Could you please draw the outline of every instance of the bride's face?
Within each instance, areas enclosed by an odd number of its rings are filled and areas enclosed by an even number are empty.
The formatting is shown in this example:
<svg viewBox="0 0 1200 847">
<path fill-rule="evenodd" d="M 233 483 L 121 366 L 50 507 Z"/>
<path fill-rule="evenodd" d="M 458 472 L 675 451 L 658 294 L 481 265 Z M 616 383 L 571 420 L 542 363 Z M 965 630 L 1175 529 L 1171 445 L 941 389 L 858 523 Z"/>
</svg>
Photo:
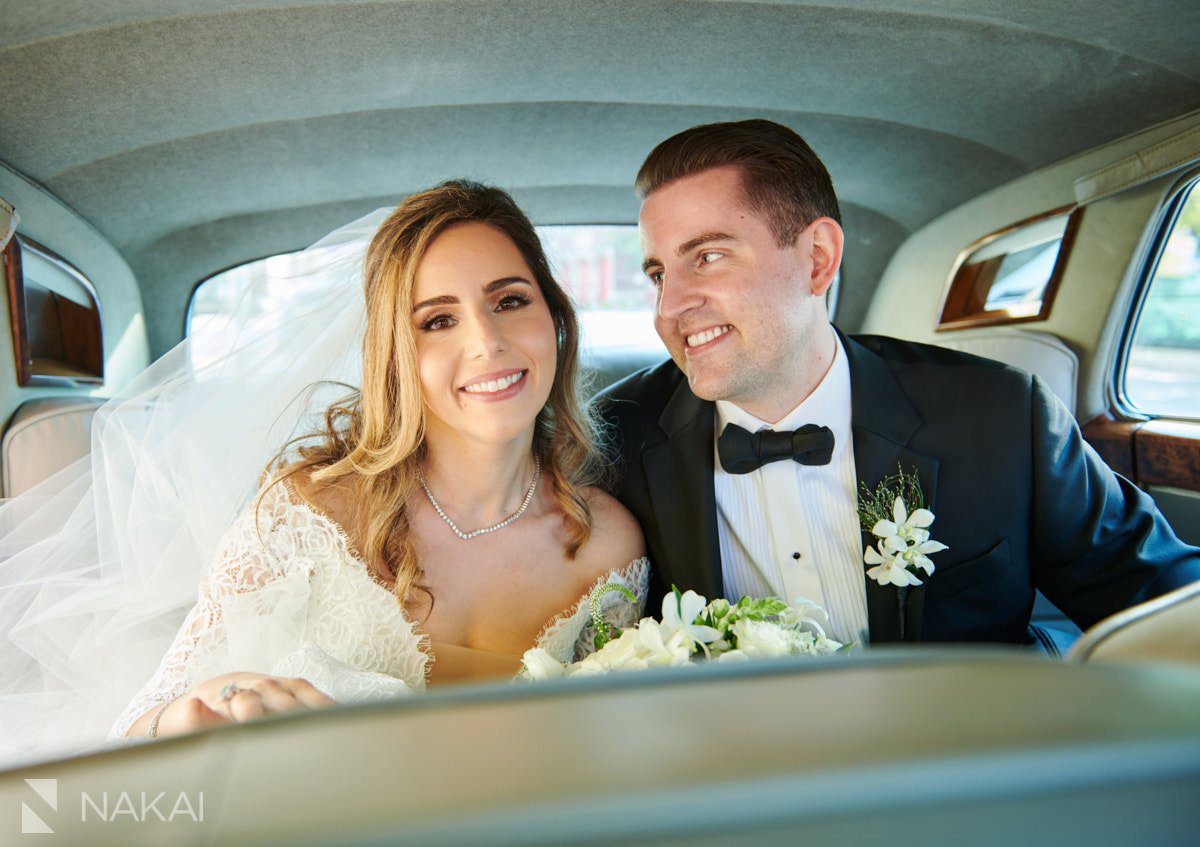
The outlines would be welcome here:
<svg viewBox="0 0 1200 847">
<path fill-rule="evenodd" d="M 411 318 L 416 342 L 419 375 L 427 411 L 427 434 L 431 437 L 450 432 L 469 439 L 495 443 L 531 438 L 534 420 L 549 398 L 557 362 L 555 327 L 548 306 L 522 254 L 506 235 L 485 223 L 469 222 L 450 226 L 431 243 L 417 269 Z"/>
</svg>

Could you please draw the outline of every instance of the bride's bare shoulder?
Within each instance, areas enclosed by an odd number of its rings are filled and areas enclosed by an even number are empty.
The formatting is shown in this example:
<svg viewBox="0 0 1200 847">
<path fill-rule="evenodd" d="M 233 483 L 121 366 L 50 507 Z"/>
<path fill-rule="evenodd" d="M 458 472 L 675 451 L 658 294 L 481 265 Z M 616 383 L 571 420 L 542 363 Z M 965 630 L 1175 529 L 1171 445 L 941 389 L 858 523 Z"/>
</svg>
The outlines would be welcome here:
<svg viewBox="0 0 1200 847">
<path fill-rule="evenodd" d="M 283 483 L 290 488 L 293 499 L 297 499 L 349 530 L 354 525 L 357 512 L 357 482 L 353 477 L 345 476 L 334 479 L 315 479 L 319 468 L 310 467 L 306 468 L 292 468 L 285 471 Z"/>
<path fill-rule="evenodd" d="M 616 499 L 599 488 L 585 488 L 584 495 L 592 515 L 592 531 L 588 542 L 578 555 L 582 564 L 597 575 L 602 575 L 612 569 L 626 564 L 645 555 L 646 551 L 642 529 L 631 512 Z"/>
</svg>

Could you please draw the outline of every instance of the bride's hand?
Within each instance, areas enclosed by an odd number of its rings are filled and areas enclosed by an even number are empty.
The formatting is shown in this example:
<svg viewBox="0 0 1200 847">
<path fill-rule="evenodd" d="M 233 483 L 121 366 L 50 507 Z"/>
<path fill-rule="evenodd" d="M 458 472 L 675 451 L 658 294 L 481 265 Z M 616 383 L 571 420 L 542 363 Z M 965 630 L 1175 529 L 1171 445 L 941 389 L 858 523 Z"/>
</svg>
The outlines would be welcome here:
<svg viewBox="0 0 1200 847">
<path fill-rule="evenodd" d="M 320 708 L 337 703 L 302 678 L 276 677 L 258 673 L 238 672 L 215 677 L 200 684 L 187 694 L 171 702 L 165 707 L 156 707 L 137 721 L 130 734 L 146 734 L 156 712 L 163 709 L 158 718 L 155 737 L 183 734 L 226 723 L 247 721 L 261 716 L 309 708 Z"/>
</svg>

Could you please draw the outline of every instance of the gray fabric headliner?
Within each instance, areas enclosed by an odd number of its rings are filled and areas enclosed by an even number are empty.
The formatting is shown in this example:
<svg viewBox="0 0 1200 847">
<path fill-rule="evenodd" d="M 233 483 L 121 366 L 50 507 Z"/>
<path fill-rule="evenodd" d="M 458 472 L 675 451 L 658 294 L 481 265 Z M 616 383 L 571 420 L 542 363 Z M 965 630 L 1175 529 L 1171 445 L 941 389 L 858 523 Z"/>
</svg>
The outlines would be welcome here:
<svg viewBox="0 0 1200 847">
<path fill-rule="evenodd" d="M 839 322 L 855 328 L 885 261 L 905 234 L 970 197 L 1040 166 L 1200 106 L 1200 5 L 1194 2 L 1122 3 L 991 3 L 987 15 L 966 0 L 855 3 L 589 2 L 536 0 L 352 3 L 108 0 L 86 4 L 3 2 L 0 63 L 6 94 L 0 130 L 0 159 L 42 183 L 99 228 L 128 259 L 142 286 L 153 350 L 158 354 L 180 337 L 186 293 L 199 279 L 231 263 L 298 246 L 352 216 L 448 176 L 469 175 L 510 187 L 539 222 L 634 220 L 637 206 L 628 186 L 644 154 L 664 136 L 695 123 L 763 114 L 798 129 L 824 157 L 847 208 L 848 256 Z"/>
</svg>

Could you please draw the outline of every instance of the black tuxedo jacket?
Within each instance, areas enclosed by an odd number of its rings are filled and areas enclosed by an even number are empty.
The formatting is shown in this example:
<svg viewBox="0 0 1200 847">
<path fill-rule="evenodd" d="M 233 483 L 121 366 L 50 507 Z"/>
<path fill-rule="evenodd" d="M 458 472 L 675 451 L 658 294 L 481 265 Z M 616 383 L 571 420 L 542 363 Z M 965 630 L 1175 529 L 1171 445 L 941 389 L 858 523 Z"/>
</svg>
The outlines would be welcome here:
<svg viewBox="0 0 1200 847">
<path fill-rule="evenodd" d="M 871 643 L 904 640 L 1025 642 L 1037 588 L 1084 629 L 1112 613 L 1200 578 L 1200 550 L 1181 543 L 1144 491 L 1112 472 L 1083 440 L 1072 416 L 1036 377 L 993 361 L 936 347 L 875 336 L 843 337 L 851 378 L 853 452 L 858 481 L 872 489 L 900 467 L 919 476 L 928 506 L 936 516 L 931 535 L 950 548 L 934 555 L 935 572 L 903 600 L 896 586 L 881 586 L 865 576 Z M 649 608 L 653 612 L 668 585 L 694 590 L 712 599 L 723 595 L 713 475 L 715 404 L 693 396 L 683 375 L 671 360 L 628 377 L 597 395 L 600 412 L 608 424 L 619 469 L 614 492 L 641 522 L 657 577 Z M 863 532 L 863 549 L 875 540 Z"/>
</svg>

